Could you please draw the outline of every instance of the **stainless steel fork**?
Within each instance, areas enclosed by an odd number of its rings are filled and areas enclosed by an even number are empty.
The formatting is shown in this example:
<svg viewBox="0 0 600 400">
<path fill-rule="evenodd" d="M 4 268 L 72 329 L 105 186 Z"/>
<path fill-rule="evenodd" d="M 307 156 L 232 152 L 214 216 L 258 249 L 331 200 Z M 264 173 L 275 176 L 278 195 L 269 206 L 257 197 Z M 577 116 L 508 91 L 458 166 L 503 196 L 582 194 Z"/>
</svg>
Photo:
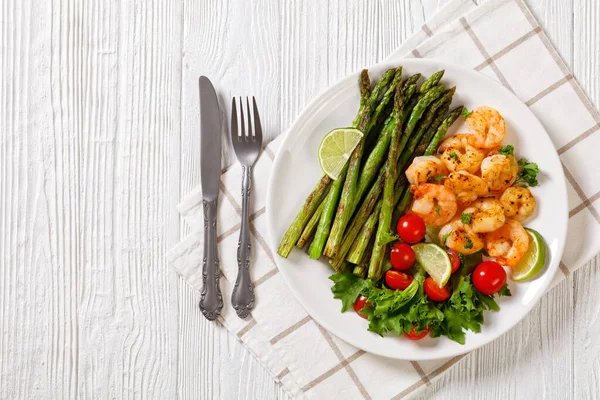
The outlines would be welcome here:
<svg viewBox="0 0 600 400">
<path fill-rule="evenodd" d="M 231 298 L 232 304 L 237 314 L 241 318 L 247 317 L 255 302 L 254 292 L 249 272 L 251 252 L 251 244 L 249 226 L 249 208 L 252 168 L 262 147 L 262 129 L 255 99 L 253 96 L 253 111 L 251 115 L 249 99 L 246 97 L 246 113 L 244 113 L 243 101 L 240 96 L 239 101 L 240 123 L 242 129 L 238 129 L 238 120 L 236 98 L 232 99 L 231 137 L 234 150 L 237 158 L 242 167 L 242 216 L 237 255 L 238 265 L 238 274 Z M 251 120 L 253 114 L 254 126 Z"/>
</svg>

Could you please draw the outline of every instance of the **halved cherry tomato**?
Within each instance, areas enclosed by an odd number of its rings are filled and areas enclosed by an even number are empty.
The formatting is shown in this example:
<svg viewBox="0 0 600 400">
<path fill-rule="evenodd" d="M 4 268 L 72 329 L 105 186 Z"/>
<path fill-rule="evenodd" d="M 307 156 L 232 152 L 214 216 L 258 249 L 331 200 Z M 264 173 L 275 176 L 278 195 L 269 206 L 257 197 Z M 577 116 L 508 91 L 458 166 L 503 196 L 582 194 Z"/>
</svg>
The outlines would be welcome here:
<svg viewBox="0 0 600 400">
<path fill-rule="evenodd" d="M 459 268 L 461 263 L 458 253 L 454 250 L 450 249 L 447 249 L 446 252 L 448 253 L 452 266 L 452 273 L 456 272 Z"/>
<path fill-rule="evenodd" d="M 424 238 L 426 231 L 426 227 L 424 222 L 422 218 L 415 214 L 406 214 L 399 219 L 397 226 L 397 231 L 400 237 L 405 241 L 409 243 L 415 243 L 419 242 Z"/>
<path fill-rule="evenodd" d="M 390 260 L 393 268 L 400 271 L 408 269 L 414 265 L 415 261 L 415 253 L 411 246 L 406 243 L 402 242 L 397 242 L 392 248 L 390 254 Z"/>
<path fill-rule="evenodd" d="M 360 316 L 365 319 L 368 319 L 368 317 L 359 312 L 366 306 L 364 305 L 370 305 L 370 304 L 367 300 L 367 299 L 364 295 L 360 295 L 356 300 L 354 304 L 354 309 L 356 313 Z"/>
<path fill-rule="evenodd" d="M 430 326 L 427 327 L 427 328 L 420 333 L 416 333 L 416 327 L 413 327 L 411 331 L 408 333 L 404 332 L 404 336 L 409 339 L 412 340 L 419 340 L 423 338 L 429 334 L 430 330 Z"/>
<path fill-rule="evenodd" d="M 475 269 L 472 276 L 472 280 L 475 288 L 483 294 L 490 295 L 497 293 L 505 285 L 507 277 L 505 270 L 499 263 L 492 261 L 486 261 L 479 264 Z"/>
<path fill-rule="evenodd" d="M 450 287 L 447 285 L 444 287 L 440 287 L 431 277 L 427 277 L 424 282 L 424 290 L 427 296 L 432 300 L 438 302 L 444 301 L 448 299 L 451 295 Z"/>
<path fill-rule="evenodd" d="M 385 280 L 388 286 L 392 289 L 399 290 L 403 290 L 407 288 L 411 283 L 415 279 L 411 275 L 405 274 L 407 273 L 391 270 L 387 271 L 385 276 Z"/>
</svg>

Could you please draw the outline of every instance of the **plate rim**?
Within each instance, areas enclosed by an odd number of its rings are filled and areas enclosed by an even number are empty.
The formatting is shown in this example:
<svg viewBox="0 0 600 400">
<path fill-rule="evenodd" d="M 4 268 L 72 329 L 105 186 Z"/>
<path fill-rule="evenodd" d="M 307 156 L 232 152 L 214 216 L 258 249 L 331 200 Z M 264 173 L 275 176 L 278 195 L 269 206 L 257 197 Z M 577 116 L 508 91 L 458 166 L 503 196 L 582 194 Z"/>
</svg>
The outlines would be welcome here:
<svg viewBox="0 0 600 400">
<path fill-rule="evenodd" d="M 533 308 L 547 292 L 558 270 L 564 251 L 568 229 L 568 216 L 569 210 L 566 177 L 561 167 L 560 178 L 556 177 L 559 185 L 565 207 L 562 213 L 565 228 L 561 235 L 556 235 L 559 240 L 556 255 L 556 261 L 549 265 L 544 274 L 552 275 L 530 301 L 522 306 L 525 310 L 521 317 L 513 321 L 498 333 L 490 336 L 489 340 L 473 345 L 468 348 L 464 345 L 457 345 L 455 351 L 447 351 L 442 355 L 438 356 L 410 358 L 392 356 L 370 348 L 366 348 L 362 344 L 336 333 L 342 330 L 321 319 L 318 313 L 312 312 L 312 307 L 301 300 L 300 291 L 290 282 L 291 278 L 277 262 L 279 255 L 277 255 L 278 239 L 274 237 L 274 223 L 272 215 L 269 211 L 273 208 L 275 191 L 273 182 L 275 173 L 271 173 L 268 180 L 266 207 L 266 213 L 269 238 L 269 246 L 274 254 L 275 264 L 287 286 L 295 298 L 311 318 L 333 335 L 355 347 L 367 352 L 388 358 L 409 361 L 427 361 L 459 356 L 477 349 L 496 340 L 511 330 L 529 314 Z M 401 66 L 403 63 L 432 65 L 440 69 L 457 69 L 467 74 L 485 79 L 498 90 L 503 92 L 524 107 L 548 139 L 554 150 L 551 156 L 561 164 L 560 156 L 552 139 L 541 122 L 528 106 L 512 92 L 490 77 L 478 71 L 459 65 L 434 59 L 407 58 L 403 60 L 392 61 L 386 60 L 364 67 L 368 70 Z M 322 91 L 311 101 L 306 105 L 294 120 L 284 137 L 275 156 L 272 167 L 272 171 L 277 171 L 279 165 L 282 161 L 282 151 L 295 139 L 291 133 L 298 129 L 305 123 L 308 116 L 318 113 L 330 99 L 329 93 L 342 90 L 347 86 L 354 83 L 361 70 L 357 70 L 347 75 Z"/>
</svg>

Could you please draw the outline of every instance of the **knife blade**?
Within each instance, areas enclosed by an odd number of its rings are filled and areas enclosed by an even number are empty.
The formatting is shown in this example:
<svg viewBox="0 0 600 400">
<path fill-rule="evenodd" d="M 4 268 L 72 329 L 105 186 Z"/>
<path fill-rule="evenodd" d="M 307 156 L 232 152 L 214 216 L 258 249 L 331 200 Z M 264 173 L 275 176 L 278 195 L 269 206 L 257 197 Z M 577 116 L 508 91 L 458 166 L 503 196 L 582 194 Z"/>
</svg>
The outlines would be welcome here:
<svg viewBox="0 0 600 400">
<path fill-rule="evenodd" d="M 210 320 L 215 320 L 220 314 L 223 304 L 222 295 L 219 286 L 219 264 L 217 244 L 217 208 L 219 191 L 221 167 L 221 117 L 216 92 L 210 80 L 202 75 L 199 79 L 200 105 L 201 166 L 201 181 L 203 200 L 204 226 L 203 287 L 201 293 L 200 308 L 204 316 Z"/>
<path fill-rule="evenodd" d="M 221 117 L 217 98 L 215 90 L 210 80 L 206 76 L 201 76 L 199 80 L 200 96 L 200 115 L 201 119 L 200 123 L 201 135 L 201 178 L 202 192 L 205 199 L 209 200 L 213 200 L 218 198 L 220 180 L 221 160 Z"/>
</svg>

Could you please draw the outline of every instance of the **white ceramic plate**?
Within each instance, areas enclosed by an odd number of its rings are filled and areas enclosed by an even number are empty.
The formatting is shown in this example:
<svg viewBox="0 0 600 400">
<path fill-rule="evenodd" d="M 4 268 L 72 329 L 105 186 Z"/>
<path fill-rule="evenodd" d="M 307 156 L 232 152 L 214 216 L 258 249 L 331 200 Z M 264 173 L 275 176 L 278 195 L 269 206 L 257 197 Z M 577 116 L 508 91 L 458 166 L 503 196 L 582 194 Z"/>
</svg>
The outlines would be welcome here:
<svg viewBox="0 0 600 400">
<path fill-rule="evenodd" d="M 431 60 L 403 60 L 403 72 L 406 76 L 419 72 L 426 77 L 441 69 L 446 71 L 442 81 L 447 87 L 458 86 L 452 107 L 462 104 L 471 109 L 484 104 L 500 110 L 507 123 L 507 134 L 503 144 L 514 144 L 517 157 L 525 157 L 538 163 L 541 173 L 540 186 L 532 189 L 538 203 L 535 216 L 526 221 L 525 226 L 533 228 L 542 234 L 548 247 L 546 266 L 534 280 L 518 284 L 508 280 L 512 296 L 500 299 L 501 312 L 486 312 L 484 325 L 480 334 L 468 332 L 464 346 L 445 338 L 428 338 L 415 342 L 391 334 L 381 337 L 367 330 L 368 322 L 355 314 L 353 310 L 341 314 L 341 300 L 334 299 L 330 290 L 332 283 L 328 278 L 333 272 L 325 260 L 311 260 L 304 251 L 294 249 L 288 259 L 275 255 L 278 267 L 293 294 L 313 318 L 334 335 L 363 350 L 391 358 L 411 360 L 427 360 L 449 357 L 468 352 L 497 338 L 516 324 L 528 313 L 548 287 L 554 277 L 562 254 L 566 236 L 568 213 L 566 187 L 561 163 L 548 135 L 533 113 L 517 97 L 483 74 L 460 67 Z M 281 238 L 322 173 L 317 158 L 317 150 L 322 137 L 333 128 L 349 126 L 357 111 L 359 102 L 358 77 L 358 72 L 342 80 L 317 97 L 300 115 L 292 126 L 277 155 L 269 184 L 267 203 L 267 214 L 271 245 L 274 254 Z M 382 63 L 368 69 L 372 78 L 378 78 L 386 69 L 395 66 L 389 63 Z M 460 125 L 464 119 L 460 118 L 448 133 L 467 132 L 466 127 Z"/>
</svg>

